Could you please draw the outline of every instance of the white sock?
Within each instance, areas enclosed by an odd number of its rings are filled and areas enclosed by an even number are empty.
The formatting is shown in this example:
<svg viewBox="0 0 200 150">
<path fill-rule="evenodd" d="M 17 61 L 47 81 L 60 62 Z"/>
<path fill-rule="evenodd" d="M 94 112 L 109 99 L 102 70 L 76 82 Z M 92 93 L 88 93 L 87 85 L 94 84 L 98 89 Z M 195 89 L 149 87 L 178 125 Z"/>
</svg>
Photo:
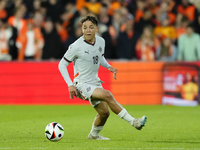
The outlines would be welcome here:
<svg viewBox="0 0 200 150">
<path fill-rule="evenodd" d="M 126 110 L 124 107 L 118 115 L 119 117 L 125 120 L 130 124 L 133 125 L 133 121 L 135 118 L 130 115 Z"/>
<path fill-rule="evenodd" d="M 94 136 L 98 136 L 100 131 L 103 129 L 103 126 L 95 126 L 94 123 L 90 132 L 91 135 Z"/>
</svg>

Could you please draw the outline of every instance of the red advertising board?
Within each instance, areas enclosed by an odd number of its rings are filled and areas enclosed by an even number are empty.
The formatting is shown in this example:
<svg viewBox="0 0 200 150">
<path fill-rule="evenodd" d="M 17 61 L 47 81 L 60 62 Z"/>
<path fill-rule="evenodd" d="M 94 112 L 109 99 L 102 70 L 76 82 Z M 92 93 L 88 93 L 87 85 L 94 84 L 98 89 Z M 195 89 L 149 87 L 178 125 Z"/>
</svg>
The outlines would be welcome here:
<svg viewBox="0 0 200 150">
<path fill-rule="evenodd" d="M 22 62 L 24 63 L 15 62 L 7 63 L 1 62 L 0 65 L 0 104 L 90 104 L 86 101 L 84 101 L 77 98 L 73 100 L 69 99 L 68 87 L 61 75 L 58 69 L 58 62 Z M 110 87 L 108 83 L 110 78 L 106 78 L 109 76 L 109 71 L 102 67 L 100 69 L 100 73 L 99 75 L 102 80 L 106 82 L 103 86 L 109 90 Z M 69 73 L 71 78 L 73 79 L 73 64 L 71 63 L 68 67 Z"/>
</svg>

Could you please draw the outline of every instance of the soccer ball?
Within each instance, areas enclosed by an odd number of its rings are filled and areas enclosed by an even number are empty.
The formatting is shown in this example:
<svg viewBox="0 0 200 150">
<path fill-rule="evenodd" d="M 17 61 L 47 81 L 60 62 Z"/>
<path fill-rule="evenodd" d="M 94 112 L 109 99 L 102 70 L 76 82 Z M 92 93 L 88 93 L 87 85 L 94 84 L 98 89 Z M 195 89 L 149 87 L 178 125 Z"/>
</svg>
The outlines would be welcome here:
<svg viewBox="0 0 200 150">
<path fill-rule="evenodd" d="M 64 129 L 61 124 L 60 124 L 56 122 L 51 122 L 53 123 L 50 123 L 46 126 L 45 131 L 45 135 L 47 138 L 48 139 L 51 141 L 57 141 L 61 140 L 64 135 Z"/>
</svg>

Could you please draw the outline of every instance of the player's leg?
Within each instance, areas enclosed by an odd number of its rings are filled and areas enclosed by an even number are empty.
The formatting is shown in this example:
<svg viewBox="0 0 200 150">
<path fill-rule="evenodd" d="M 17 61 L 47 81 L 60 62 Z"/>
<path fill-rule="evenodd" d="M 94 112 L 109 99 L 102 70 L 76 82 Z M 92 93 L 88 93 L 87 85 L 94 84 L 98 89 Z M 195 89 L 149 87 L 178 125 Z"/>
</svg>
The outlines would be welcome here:
<svg viewBox="0 0 200 150">
<path fill-rule="evenodd" d="M 91 101 L 95 101 L 97 100 L 106 102 L 112 111 L 116 114 L 121 118 L 125 120 L 130 124 L 136 128 L 136 129 L 141 130 L 145 123 L 146 123 L 147 117 L 145 116 L 141 117 L 143 118 L 136 119 L 129 114 L 126 110 L 126 109 L 121 106 L 115 99 L 111 92 L 107 90 L 99 88 L 96 88 L 93 92 Z"/>
<path fill-rule="evenodd" d="M 105 122 L 106 123 L 108 116 L 109 118 L 110 113 L 107 103 L 103 101 L 102 100 L 99 104 L 94 107 L 94 108 L 97 112 L 97 114 L 94 120 L 94 125 L 97 126 L 104 126 Z"/>
<path fill-rule="evenodd" d="M 94 107 L 94 108 L 97 112 L 97 114 L 94 120 L 92 128 L 89 135 L 88 136 L 89 139 L 107 140 L 109 140 L 109 138 L 105 138 L 105 137 L 99 135 L 99 133 L 103 128 L 104 124 L 106 123 L 107 119 L 108 118 L 110 114 L 108 106 L 106 102 L 102 101 L 99 104 Z"/>
<path fill-rule="evenodd" d="M 123 107 L 120 105 L 118 103 L 114 98 L 111 92 L 107 90 L 99 88 L 96 88 L 93 92 L 91 99 L 91 101 L 105 101 L 113 112 L 116 114 L 118 114 L 122 111 Z"/>
</svg>

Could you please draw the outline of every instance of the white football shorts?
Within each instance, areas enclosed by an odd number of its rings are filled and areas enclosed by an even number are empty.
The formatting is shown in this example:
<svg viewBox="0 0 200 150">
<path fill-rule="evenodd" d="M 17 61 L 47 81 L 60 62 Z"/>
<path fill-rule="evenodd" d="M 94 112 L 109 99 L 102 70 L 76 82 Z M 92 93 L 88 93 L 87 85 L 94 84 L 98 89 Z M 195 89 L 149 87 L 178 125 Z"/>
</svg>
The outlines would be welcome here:
<svg viewBox="0 0 200 150">
<path fill-rule="evenodd" d="M 89 101 L 92 106 L 93 107 L 94 107 L 100 103 L 102 101 L 93 101 L 92 102 L 91 97 L 93 93 L 96 88 L 100 88 L 104 89 L 103 88 L 101 84 L 101 82 L 97 82 L 96 84 L 82 83 L 78 82 L 74 82 L 74 86 L 76 87 L 78 93 L 78 97 L 83 100 L 89 100 Z"/>
</svg>

